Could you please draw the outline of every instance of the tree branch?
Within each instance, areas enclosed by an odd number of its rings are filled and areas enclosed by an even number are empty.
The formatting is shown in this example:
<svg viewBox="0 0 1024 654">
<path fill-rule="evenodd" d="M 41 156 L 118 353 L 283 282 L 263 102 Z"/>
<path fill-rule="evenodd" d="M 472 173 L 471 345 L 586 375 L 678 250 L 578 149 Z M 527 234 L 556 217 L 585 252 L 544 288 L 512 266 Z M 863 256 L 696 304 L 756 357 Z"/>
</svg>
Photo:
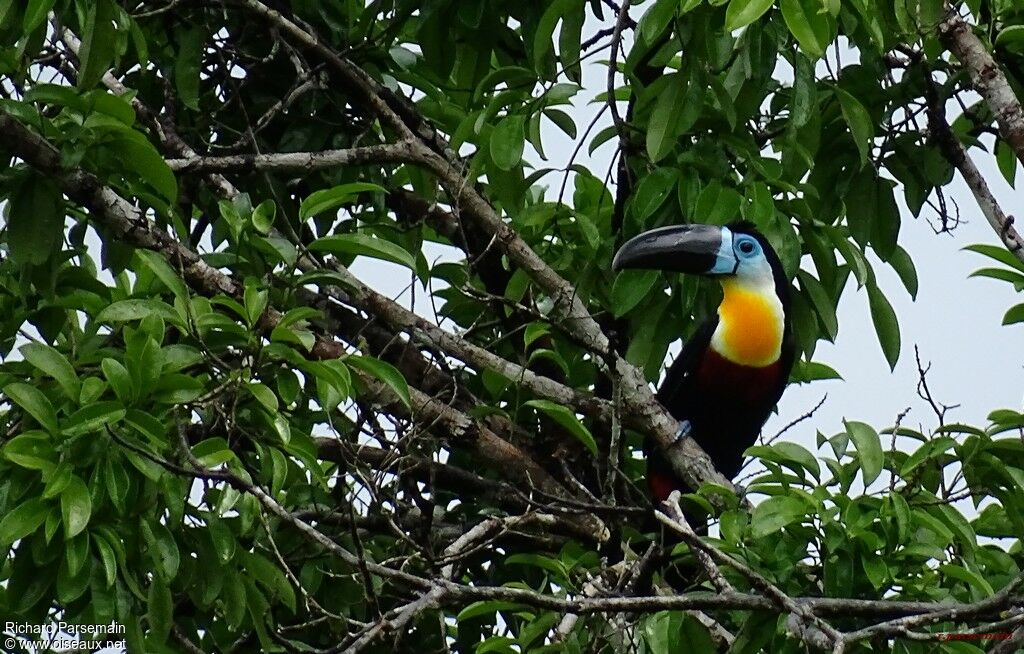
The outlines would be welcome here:
<svg viewBox="0 0 1024 654">
<path fill-rule="evenodd" d="M 993 112 L 1003 139 L 1011 146 L 1019 160 L 1024 164 L 1024 111 L 1006 77 L 985 46 L 972 31 L 972 28 L 948 2 L 946 8 L 947 16 L 937 27 L 939 37 L 944 46 L 955 55 L 969 75 L 975 89 L 985 100 Z"/>
<path fill-rule="evenodd" d="M 93 176 L 79 169 L 64 170 L 58 152 L 44 139 L 31 131 L 4 111 L 0 109 L 0 143 L 35 168 L 54 177 L 68 195 L 90 209 L 93 218 L 131 245 L 159 252 L 174 267 L 182 271 L 186 282 L 200 294 L 214 296 L 222 293 L 241 300 L 243 287 L 231 277 L 211 266 L 168 234 L 154 227 L 139 210 Z M 364 372 L 354 370 L 372 394 L 399 415 L 415 414 L 427 424 L 438 424 L 455 443 L 468 447 L 516 482 L 534 486 L 550 496 L 571 498 L 571 494 L 520 449 L 449 405 L 410 386 L 411 411 L 389 387 Z M 334 359 L 345 355 L 345 348 L 332 338 L 318 334 L 309 355 L 318 359 Z M 581 532 L 600 541 L 606 538 L 607 529 L 596 517 L 583 515 L 577 520 Z M 256 327 L 267 334 L 279 323 L 284 314 L 268 306 Z"/>
<path fill-rule="evenodd" d="M 168 159 L 167 163 L 171 170 L 180 173 L 204 173 L 217 172 L 221 173 L 276 172 L 307 172 L 344 166 L 386 163 L 414 163 L 418 160 L 411 142 L 407 141 L 351 148 L 310 152 L 255 154 L 244 154 L 225 156 L 202 156 L 196 155 L 178 159 Z"/>
<path fill-rule="evenodd" d="M 987 221 L 996 233 L 1002 243 L 1017 259 L 1024 262 L 1024 241 L 1013 225 L 1014 217 L 1006 215 L 991 191 L 983 175 L 977 168 L 969 154 L 954 133 L 946 119 L 945 109 L 931 79 L 930 74 L 926 73 L 926 94 L 928 101 L 928 117 L 930 132 L 946 159 L 958 170 L 974 196 L 978 205 Z"/>
<path fill-rule="evenodd" d="M 677 474 L 695 488 L 708 480 L 732 489 L 732 483 L 714 468 L 710 458 L 691 438 L 676 444 L 677 423 L 657 401 L 641 371 L 614 352 L 599 325 L 589 313 L 573 286 L 538 256 L 465 177 L 453 154 L 439 142 L 437 134 L 422 118 L 411 113 L 395 95 L 383 88 L 364 71 L 323 43 L 316 37 L 257 0 L 239 0 L 241 6 L 272 23 L 285 33 L 324 58 L 338 74 L 350 83 L 357 96 L 356 102 L 377 117 L 402 140 L 419 137 L 414 146 L 419 157 L 463 212 L 476 222 L 484 232 L 491 235 L 503 253 L 546 293 L 553 303 L 552 315 L 579 334 L 580 340 L 609 363 L 610 373 L 620 377 L 626 421 L 650 436 L 663 452 Z"/>
<path fill-rule="evenodd" d="M 662 504 L 669 512 L 656 511 L 656 517 L 684 540 L 697 555 L 698 560 L 705 566 L 713 580 L 718 579 L 717 585 L 723 583 L 727 584 L 715 564 L 727 565 L 738 572 L 757 590 L 774 605 L 779 612 L 788 613 L 797 627 L 796 632 L 807 644 L 824 649 L 829 649 L 842 643 L 842 634 L 815 614 L 813 609 L 796 601 L 764 577 L 745 564 L 723 552 L 706 544 L 688 525 L 679 504 L 680 493 L 674 490 L 668 501 Z"/>
</svg>

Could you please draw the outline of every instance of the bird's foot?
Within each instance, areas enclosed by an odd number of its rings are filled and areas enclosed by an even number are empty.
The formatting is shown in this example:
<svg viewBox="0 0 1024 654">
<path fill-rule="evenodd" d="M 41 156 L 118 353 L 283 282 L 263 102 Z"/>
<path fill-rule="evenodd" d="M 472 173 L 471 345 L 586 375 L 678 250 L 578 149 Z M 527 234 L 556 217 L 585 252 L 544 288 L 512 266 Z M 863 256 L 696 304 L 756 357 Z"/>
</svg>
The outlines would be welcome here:
<svg viewBox="0 0 1024 654">
<path fill-rule="evenodd" d="M 692 423 L 688 420 L 681 420 L 678 425 L 677 431 L 675 433 L 673 439 L 673 444 L 678 444 L 690 436 L 692 429 Z"/>
</svg>

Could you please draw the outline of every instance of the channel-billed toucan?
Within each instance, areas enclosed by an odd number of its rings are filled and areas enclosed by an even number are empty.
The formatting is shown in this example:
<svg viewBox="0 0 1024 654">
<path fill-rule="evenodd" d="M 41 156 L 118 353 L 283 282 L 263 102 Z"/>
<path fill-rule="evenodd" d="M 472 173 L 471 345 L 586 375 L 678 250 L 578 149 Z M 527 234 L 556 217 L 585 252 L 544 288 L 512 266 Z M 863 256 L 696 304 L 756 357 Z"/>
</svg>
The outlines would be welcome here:
<svg viewBox="0 0 1024 654">
<path fill-rule="evenodd" d="M 680 423 L 678 438 L 692 437 L 712 459 L 717 469 L 731 479 L 740 471 L 744 451 L 753 444 L 787 384 L 794 359 L 788 282 L 779 259 L 765 237 L 749 223 L 742 222 L 723 227 L 698 224 L 663 227 L 643 233 L 624 243 L 614 258 L 613 269 L 642 268 L 718 277 L 724 294 L 716 315 L 701 324 L 671 366 L 656 395 L 661 403 Z M 643 444 L 647 460 L 647 482 L 654 501 L 664 501 L 673 490 L 690 490 L 673 472 L 663 454 L 649 439 Z"/>
</svg>

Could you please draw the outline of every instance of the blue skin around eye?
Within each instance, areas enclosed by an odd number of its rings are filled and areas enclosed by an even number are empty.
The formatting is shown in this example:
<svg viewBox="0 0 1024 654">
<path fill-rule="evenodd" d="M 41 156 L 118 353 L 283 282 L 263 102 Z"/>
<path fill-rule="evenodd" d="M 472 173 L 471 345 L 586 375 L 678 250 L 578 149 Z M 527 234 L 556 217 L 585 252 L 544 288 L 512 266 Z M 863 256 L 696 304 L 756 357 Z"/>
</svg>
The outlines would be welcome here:
<svg viewBox="0 0 1024 654">
<path fill-rule="evenodd" d="M 754 239 L 745 235 L 735 236 L 729 228 L 721 227 L 721 243 L 714 265 L 707 273 L 712 274 L 721 274 L 725 275 L 736 274 L 742 260 L 751 260 L 762 256 L 760 244 Z M 749 254 L 737 250 L 737 243 L 750 241 L 755 247 Z"/>
<path fill-rule="evenodd" d="M 730 229 L 726 227 L 722 227 L 721 240 L 721 244 L 713 267 L 708 272 L 711 274 L 733 274 L 738 266 L 738 262 L 734 254 L 733 235 Z"/>
<path fill-rule="evenodd" d="M 738 244 L 739 256 L 745 259 L 752 259 L 761 255 L 761 249 L 759 243 L 751 237 L 747 236 L 741 236 L 738 240 L 737 238 Z M 749 252 L 742 250 L 743 245 L 748 244 L 753 245 Z"/>
</svg>

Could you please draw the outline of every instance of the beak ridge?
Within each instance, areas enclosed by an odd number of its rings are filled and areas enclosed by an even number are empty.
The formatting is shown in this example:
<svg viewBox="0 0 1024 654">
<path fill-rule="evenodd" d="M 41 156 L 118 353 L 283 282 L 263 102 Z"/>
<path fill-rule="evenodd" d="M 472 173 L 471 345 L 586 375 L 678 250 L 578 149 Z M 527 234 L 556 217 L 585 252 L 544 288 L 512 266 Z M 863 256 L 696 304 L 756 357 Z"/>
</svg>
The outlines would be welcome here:
<svg viewBox="0 0 1024 654">
<path fill-rule="evenodd" d="M 612 265 L 613 270 L 617 272 L 627 268 L 653 269 L 694 274 L 717 274 L 734 272 L 736 263 L 732 252 L 730 232 L 725 228 L 709 225 L 695 224 L 663 227 L 639 234 L 625 243 L 615 255 Z"/>
</svg>

